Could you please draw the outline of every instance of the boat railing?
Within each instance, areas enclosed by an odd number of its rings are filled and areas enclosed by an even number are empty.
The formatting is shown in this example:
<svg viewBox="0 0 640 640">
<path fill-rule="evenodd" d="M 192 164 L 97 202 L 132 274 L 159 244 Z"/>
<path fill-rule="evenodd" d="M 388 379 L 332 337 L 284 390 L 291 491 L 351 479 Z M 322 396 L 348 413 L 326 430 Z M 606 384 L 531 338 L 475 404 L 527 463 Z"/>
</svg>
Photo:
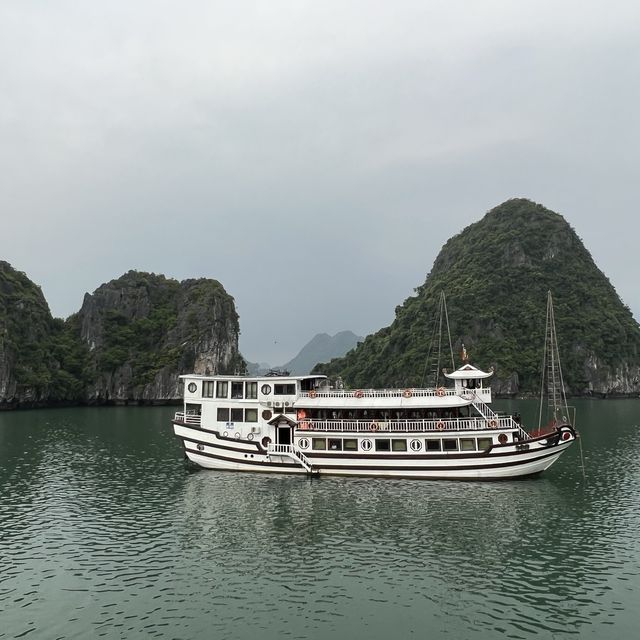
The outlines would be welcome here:
<svg viewBox="0 0 640 640">
<path fill-rule="evenodd" d="M 384 398 L 403 398 L 407 399 L 413 397 L 434 397 L 457 396 L 456 390 L 452 388 L 446 388 L 442 387 L 437 389 L 424 389 L 416 388 L 394 389 L 368 389 L 346 390 L 335 389 L 327 390 L 314 390 L 300 393 L 300 398 Z"/>
<path fill-rule="evenodd" d="M 174 418 L 174 422 L 196 426 L 201 426 L 201 415 L 181 412 L 176 412 Z"/>
<path fill-rule="evenodd" d="M 521 429 L 520 425 L 510 416 L 496 416 L 490 419 L 478 417 L 470 418 L 437 419 L 373 420 L 320 420 L 308 419 L 299 421 L 297 428 L 301 430 L 319 431 L 336 433 L 349 432 L 370 432 L 374 431 L 383 432 L 466 431 L 494 430 L 499 429 Z"/>
</svg>

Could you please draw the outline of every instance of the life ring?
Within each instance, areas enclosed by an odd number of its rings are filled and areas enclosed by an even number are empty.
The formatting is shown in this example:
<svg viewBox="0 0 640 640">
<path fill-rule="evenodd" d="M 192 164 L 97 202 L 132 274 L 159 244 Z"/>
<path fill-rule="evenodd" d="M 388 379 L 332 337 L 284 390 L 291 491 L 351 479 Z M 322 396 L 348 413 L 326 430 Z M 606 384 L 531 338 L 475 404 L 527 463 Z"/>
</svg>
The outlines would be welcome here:
<svg viewBox="0 0 640 640">
<path fill-rule="evenodd" d="M 269 444 L 271 443 L 271 438 L 267 436 L 266 436 L 262 439 L 261 443 L 264 448 L 267 449 Z"/>
<path fill-rule="evenodd" d="M 498 425 L 497 426 L 497 421 L 494 419 L 493 419 L 488 422 L 490 428 L 495 429 Z"/>
<path fill-rule="evenodd" d="M 436 391 L 436 395 L 439 397 L 441 397 L 445 396 L 446 392 L 445 388 L 441 387 L 439 387 Z"/>
<path fill-rule="evenodd" d="M 412 397 L 413 394 L 411 389 L 405 389 L 402 394 L 402 395 L 404 398 L 408 398 Z"/>
<path fill-rule="evenodd" d="M 315 398 L 317 394 L 315 390 L 313 389 L 309 391 L 308 397 L 311 398 Z"/>
<path fill-rule="evenodd" d="M 436 425 L 439 430 L 443 430 L 445 426 L 443 421 L 438 421 L 437 425 Z"/>
<path fill-rule="evenodd" d="M 370 430 L 373 431 L 377 431 L 378 429 L 378 425 L 376 422 L 372 422 L 370 425 Z"/>
<path fill-rule="evenodd" d="M 354 392 L 354 397 L 358 398 L 362 398 L 364 394 L 362 390 L 358 390 Z"/>
</svg>

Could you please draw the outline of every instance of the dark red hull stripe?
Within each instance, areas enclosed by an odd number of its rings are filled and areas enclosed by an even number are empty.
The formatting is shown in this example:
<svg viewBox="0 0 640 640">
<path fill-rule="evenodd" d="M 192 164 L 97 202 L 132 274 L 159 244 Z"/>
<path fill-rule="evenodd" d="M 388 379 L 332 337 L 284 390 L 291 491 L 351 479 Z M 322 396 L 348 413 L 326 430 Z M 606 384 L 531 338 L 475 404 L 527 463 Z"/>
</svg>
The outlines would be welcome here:
<svg viewBox="0 0 640 640">
<path fill-rule="evenodd" d="M 313 463 L 314 470 L 342 470 L 375 471 L 441 471 L 439 472 L 503 468 L 522 465 L 539 461 L 557 454 L 556 450 L 523 460 L 492 464 L 451 466 L 444 467 L 410 466 L 385 466 L 369 465 L 365 466 L 355 465 L 332 465 L 328 464 L 318 465 Z M 277 463 L 246 458 L 245 459 L 231 458 L 211 453 L 189 449 L 185 446 L 185 450 L 196 455 L 207 457 L 233 463 L 241 463 L 255 466 L 299 469 L 300 465 L 296 463 Z M 520 455 L 527 452 L 510 454 L 512 455 Z"/>
<path fill-rule="evenodd" d="M 408 459 L 429 460 L 471 459 L 475 458 L 483 459 L 526 454 L 531 453 L 528 449 L 514 452 L 505 452 L 491 453 L 489 452 L 501 447 L 501 445 L 497 445 L 486 452 L 479 452 L 464 454 L 457 453 L 443 454 L 415 454 L 411 453 L 401 454 L 378 454 L 350 453 L 348 455 L 337 453 L 324 453 L 316 451 L 302 451 L 305 455 L 313 460 L 318 458 L 325 459 L 342 459 L 345 457 L 361 459 L 380 460 L 378 459 L 391 460 L 404 460 Z M 186 436 L 178 436 L 179 438 L 188 440 L 194 443 L 215 448 L 244 454 L 252 452 L 242 448 L 213 443 Z M 256 445 L 258 455 L 266 455 L 266 452 L 260 445 Z M 255 444 L 255 443 L 242 440 L 242 442 L 248 444 Z"/>
</svg>

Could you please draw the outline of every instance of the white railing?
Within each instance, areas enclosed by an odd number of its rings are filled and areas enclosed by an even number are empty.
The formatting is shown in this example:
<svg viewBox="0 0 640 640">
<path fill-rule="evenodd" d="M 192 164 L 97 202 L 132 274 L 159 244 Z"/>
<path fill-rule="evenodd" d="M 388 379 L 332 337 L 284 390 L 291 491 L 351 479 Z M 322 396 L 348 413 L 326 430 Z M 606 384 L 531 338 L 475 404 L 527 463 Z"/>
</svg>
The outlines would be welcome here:
<svg viewBox="0 0 640 640">
<path fill-rule="evenodd" d="M 297 429 L 301 431 L 316 431 L 341 433 L 346 432 L 412 432 L 435 431 L 474 431 L 492 429 L 513 429 L 520 428 L 511 416 L 503 417 L 496 416 L 490 419 L 480 418 L 460 418 L 436 420 L 352 420 L 307 420 L 299 422 Z"/>
<path fill-rule="evenodd" d="M 438 389 L 421 389 L 417 388 L 395 389 L 373 389 L 341 390 L 333 389 L 329 391 L 319 391 L 301 392 L 299 397 L 304 398 L 390 398 L 432 397 L 436 397 L 453 396 L 457 395 L 455 389 L 449 389 L 442 387 Z"/>
<path fill-rule="evenodd" d="M 176 412 L 174 418 L 174 422 L 179 422 L 190 425 L 201 426 L 201 416 L 196 414 L 186 414 L 186 417 L 184 412 Z"/>
<path fill-rule="evenodd" d="M 296 445 L 274 444 L 270 443 L 267 448 L 268 453 L 271 454 L 285 455 L 295 460 L 309 472 L 312 472 L 312 463 Z"/>
</svg>

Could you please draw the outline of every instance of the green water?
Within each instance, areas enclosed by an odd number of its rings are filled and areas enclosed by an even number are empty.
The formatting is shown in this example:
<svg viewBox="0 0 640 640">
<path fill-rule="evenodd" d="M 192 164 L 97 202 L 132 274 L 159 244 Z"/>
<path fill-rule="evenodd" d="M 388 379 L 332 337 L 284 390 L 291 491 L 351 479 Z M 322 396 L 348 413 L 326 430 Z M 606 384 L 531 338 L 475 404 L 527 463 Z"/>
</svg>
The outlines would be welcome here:
<svg viewBox="0 0 640 640">
<path fill-rule="evenodd" d="M 582 434 L 587 481 L 583 481 L 577 445 L 539 478 L 509 482 L 481 483 L 329 478 L 313 479 L 191 470 L 184 465 L 179 442 L 170 434 L 172 409 L 112 408 L 32 411 L 0 414 L 0 638 L 238 638 L 340 638 L 359 639 L 426 638 L 636 638 L 640 613 L 640 400 L 578 402 L 578 426 Z M 534 403 L 502 403 L 501 408 L 519 409 L 526 421 L 536 413 Z"/>
</svg>

